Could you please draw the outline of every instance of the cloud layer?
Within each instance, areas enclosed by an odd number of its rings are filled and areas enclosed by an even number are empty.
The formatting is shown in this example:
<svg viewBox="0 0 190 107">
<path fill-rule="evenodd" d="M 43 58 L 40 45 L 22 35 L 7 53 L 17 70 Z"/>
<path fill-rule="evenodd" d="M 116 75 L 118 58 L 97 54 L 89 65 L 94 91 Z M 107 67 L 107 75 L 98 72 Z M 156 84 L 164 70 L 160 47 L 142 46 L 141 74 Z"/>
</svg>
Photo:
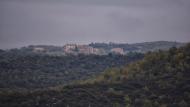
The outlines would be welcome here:
<svg viewBox="0 0 190 107">
<path fill-rule="evenodd" d="M 190 41 L 190 4 L 189 0 L 117 0 L 117 2 L 114 0 L 68 0 L 60 1 L 58 0 L 54 1 L 48 0 L 50 1 L 39 0 L 41 1 L 13 0 L 7 1 L 3 0 L 5 1 L 0 1 L 0 15 L 3 17 L 0 17 L 0 48 L 11 48 L 24 46 L 32 44 L 38 44 L 61 45 L 68 43 L 79 43 L 102 42 L 128 42 L 130 43 L 146 41 L 167 40 L 175 41 L 188 42 Z"/>
</svg>

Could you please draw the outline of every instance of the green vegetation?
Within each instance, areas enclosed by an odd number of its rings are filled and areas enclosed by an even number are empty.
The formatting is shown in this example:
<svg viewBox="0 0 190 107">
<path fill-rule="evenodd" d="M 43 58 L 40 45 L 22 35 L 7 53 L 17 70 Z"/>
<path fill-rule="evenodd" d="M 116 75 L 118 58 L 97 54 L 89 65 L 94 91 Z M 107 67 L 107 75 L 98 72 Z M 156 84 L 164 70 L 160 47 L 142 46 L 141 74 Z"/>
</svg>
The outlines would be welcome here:
<svg viewBox="0 0 190 107">
<path fill-rule="evenodd" d="M 180 48 L 171 48 L 170 50 L 166 51 L 150 52 L 146 54 L 142 60 L 132 63 L 124 67 L 115 67 L 108 69 L 103 73 L 92 79 L 88 79 L 78 84 L 75 84 L 62 87 L 57 87 L 49 89 L 30 91 L 22 92 L 6 90 L 2 90 L 0 94 L 0 107 L 35 107 L 33 106 L 41 107 L 189 107 L 190 105 L 190 66 L 190 43 L 185 46 Z"/>
<path fill-rule="evenodd" d="M 43 88 L 55 86 L 68 84 L 74 81 L 86 79 L 96 75 L 103 71 L 107 68 L 112 67 L 117 67 L 125 65 L 129 63 L 130 62 L 140 59 L 144 56 L 141 54 L 134 53 L 134 55 L 123 56 L 121 55 L 107 55 L 103 56 L 93 55 L 83 55 L 71 56 L 73 55 L 67 56 L 52 56 L 40 54 L 29 53 L 25 53 L 18 51 L 13 50 L 11 51 L 5 52 L 1 52 L 0 55 L 0 88 L 11 88 L 9 89 L 16 88 L 26 88 L 30 89 L 37 88 Z"/>
<path fill-rule="evenodd" d="M 120 84 L 120 87 L 124 85 L 125 84 L 132 89 L 129 93 L 130 93 L 129 97 L 133 102 L 132 101 L 133 106 L 154 107 L 162 105 L 162 106 L 171 107 L 185 107 L 190 106 L 189 104 L 190 98 L 190 84 L 189 86 L 190 81 L 189 76 L 190 78 L 190 43 L 186 46 L 178 49 L 174 47 L 169 50 L 170 51 L 165 51 L 151 52 L 147 53 L 143 59 L 134 63 L 132 63 L 127 66 L 123 68 L 117 68 L 119 69 L 114 68 L 104 72 L 103 74 L 94 79 L 91 79 L 84 82 L 86 83 L 95 84 L 99 83 Z M 119 91 L 122 91 L 125 93 L 125 91 L 129 89 L 123 89 Z M 134 102 L 136 101 L 140 103 L 138 103 Z"/>
</svg>

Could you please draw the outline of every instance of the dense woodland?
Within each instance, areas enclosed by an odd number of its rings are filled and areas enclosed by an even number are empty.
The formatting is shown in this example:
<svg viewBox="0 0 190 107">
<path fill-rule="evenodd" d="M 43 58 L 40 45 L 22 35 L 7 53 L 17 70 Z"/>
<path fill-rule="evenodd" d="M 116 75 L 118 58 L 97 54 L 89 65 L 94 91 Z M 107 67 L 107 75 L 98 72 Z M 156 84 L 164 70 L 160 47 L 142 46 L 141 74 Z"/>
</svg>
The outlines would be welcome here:
<svg viewBox="0 0 190 107">
<path fill-rule="evenodd" d="M 130 62 L 135 61 L 139 59 L 142 59 L 143 55 L 143 54 L 136 53 L 132 53 L 124 56 L 122 55 L 115 55 L 111 54 L 102 56 L 94 55 L 81 55 L 73 56 L 75 55 L 65 56 L 52 56 L 40 54 L 30 53 L 24 53 L 17 50 L 12 50 L 10 51 L 0 52 L 0 87 L 1 89 L 6 88 L 29 88 L 27 89 L 34 88 L 39 88 L 50 87 L 59 85 L 68 84 L 77 80 L 80 80 L 89 78 L 98 74 L 106 69 L 110 67 L 116 67 L 123 66 L 129 63 Z"/>
<path fill-rule="evenodd" d="M 74 84 L 61 87 L 61 86 L 41 90 L 27 91 L 20 92 L 18 91 L 2 90 L 0 94 L 0 106 L 5 107 L 189 107 L 190 105 L 190 43 L 185 46 L 180 48 L 172 48 L 167 51 L 149 52 L 145 54 L 143 59 L 129 64 L 124 67 L 113 67 L 106 70 L 102 73 L 93 78 L 78 82 Z"/>
</svg>

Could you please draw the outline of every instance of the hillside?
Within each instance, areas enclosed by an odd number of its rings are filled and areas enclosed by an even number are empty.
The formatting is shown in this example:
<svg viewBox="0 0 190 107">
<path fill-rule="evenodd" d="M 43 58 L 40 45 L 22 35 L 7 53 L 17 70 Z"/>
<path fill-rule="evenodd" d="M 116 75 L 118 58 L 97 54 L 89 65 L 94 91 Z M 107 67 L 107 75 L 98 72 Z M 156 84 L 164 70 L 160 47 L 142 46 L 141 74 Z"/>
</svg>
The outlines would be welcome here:
<svg viewBox="0 0 190 107">
<path fill-rule="evenodd" d="M 123 43 L 118 44 L 116 43 L 108 43 L 110 44 L 102 43 L 92 43 L 88 45 L 91 46 L 95 48 L 101 48 L 105 50 L 105 51 L 109 53 L 111 49 L 118 48 L 119 48 L 123 49 L 124 53 L 133 52 L 138 52 L 145 53 L 149 51 L 158 51 L 159 49 L 162 50 L 167 50 L 172 47 L 179 47 L 184 45 L 184 43 L 175 42 L 163 41 L 157 41 L 153 42 L 149 42 L 135 43 L 131 44 Z"/>
<path fill-rule="evenodd" d="M 80 54 L 89 55 L 93 54 L 96 55 L 107 55 L 111 53 L 114 54 L 123 54 L 121 55 L 127 54 L 131 52 L 134 52 L 145 53 L 149 51 L 158 51 L 159 49 L 162 50 L 167 50 L 172 47 L 179 47 L 184 45 L 185 43 L 174 42 L 164 41 L 156 41 L 154 42 L 146 42 L 130 44 L 124 43 L 99 43 L 83 44 L 67 44 L 63 46 L 59 46 L 43 45 L 32 45 L 18 49 L 12 49 L 15 51 L 19 51 L 25 53 L 32 53 L 45 54 L 55 56 L 59 56 L 76 55 Z"/>
<path fill-rule="evenodd" d="M 68 84 L 77 80 L 81 80 L 89 78 L 94 76 L 100 73 L 106 69 L 110 67 L 116 67 L 123 66 L 133 61 L 137 60 L 142 59 L 143 55 L 144 54 L 135 53 L 128 55 L 123 56 L 121 55 L 106 55 L 102 56 L 94 55 L 81 55 L 73 56 L 75 55 L 65 56 L 51 56 L 42 54 L 26 53 L 18 51 L 12 51 L 14 50 L 6 52 L 0 52 L 0 87 L 1 89 L 8 88 L 12 89 L 19 88 L 28 88 L 26 89 L 53 87 L 51 86 L 63 85 Z"/>
<path fill-rule="evenodd" d="M 189 87 L 190 79 L 190 43 L 184 47 L 178 48 L 172 48 L 168 51 L 148 52 L 142 60 L 132 63 L 125 67 L 111 69 L 93 79 L 87 80 L 78 84 L 69 85 L 64 87 L 57 87 L 50 89 L 42 90 L 38 90 L 31 92 L 23 92 L 1 91 L 0 98 L 0 103 L 2 107 L 17 107 L 15 106 L 24 107 L 31 107 L 35 106 L 44 107 L 104 107 L 190 107 L 190 85 Z"/>
<path fill-rule="evenodd" d="M 186 46 L 178 49 L 176 48 L 172 48 L 168 51 L 164 51 L 152 52 L 147 53 L 143 59 L 137 62 L 130 64 L 124 68 L 116 69 L 112 69 L 105 72 L 101 75 L 94 79 L 88 80 L 83 83 L 98 84 L 96 83 L 113 84 L 110 85 L 114 92 L 118 93 L 122 92 L 128 95 L 130 100 L 131 101 L 129 105 L 137 107 L 141 106 L 146 107 L 155 107 L 159 106 L 170 107 L 186 107 L 190 106 L 190 84 L 189 86 L 190 81 L 189 76 L 190 78 L 190 43 Z M 114 84 L 119 84 L 119 86 L 111 86 Z M 129 91 L 130 87 L 132 90 Z M 121 87 L 126 87 L 126 89 L 124 88 Z"/>
</svg>

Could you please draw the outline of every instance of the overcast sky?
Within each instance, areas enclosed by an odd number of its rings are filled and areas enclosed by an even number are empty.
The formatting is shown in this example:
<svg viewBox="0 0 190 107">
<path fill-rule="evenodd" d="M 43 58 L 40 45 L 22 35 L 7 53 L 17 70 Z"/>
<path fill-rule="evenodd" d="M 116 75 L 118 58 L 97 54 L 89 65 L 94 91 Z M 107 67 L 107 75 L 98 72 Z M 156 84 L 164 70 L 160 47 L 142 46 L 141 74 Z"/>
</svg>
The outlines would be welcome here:
<svg viewBox="0 0 190 107">
<path fill-rule="evenodd" d="M 4 49 L 9 48 L 22 47 L 22 46 L 43 44 L 50 45 L 63 45 L 67 43 L 76 43 L 85 44 L 93 42 L 113 42 L 132 43 L 148 41 L 152 41 L 165 40 L 169 41 L 190 42 L 190 0 L 0 0 L 0 48 Z"/>
</svg>

